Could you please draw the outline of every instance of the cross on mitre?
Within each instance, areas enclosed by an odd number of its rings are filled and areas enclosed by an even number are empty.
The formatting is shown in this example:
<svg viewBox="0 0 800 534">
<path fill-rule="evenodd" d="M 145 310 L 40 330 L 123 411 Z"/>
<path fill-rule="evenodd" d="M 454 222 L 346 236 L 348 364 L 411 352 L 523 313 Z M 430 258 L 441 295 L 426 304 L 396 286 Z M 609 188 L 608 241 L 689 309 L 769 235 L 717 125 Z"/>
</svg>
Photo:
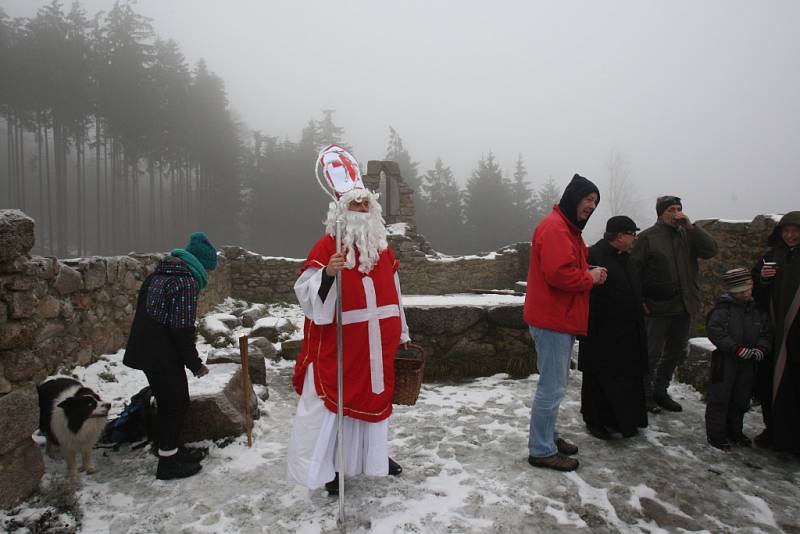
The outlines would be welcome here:
<svg viewBox="0 0 800 534">
<path fill-rule="evenodd" d="M 335 191 L 337 198 L 341 197 L 345 193 L 354 189 L 365 189 L 362 179 L 359 164 L 355 157 L 345 149 L 337 145 L 328 145 L 320 154 L 318 162 L 322 166 L 324 175 L 331 188 Z"/>
</svg>

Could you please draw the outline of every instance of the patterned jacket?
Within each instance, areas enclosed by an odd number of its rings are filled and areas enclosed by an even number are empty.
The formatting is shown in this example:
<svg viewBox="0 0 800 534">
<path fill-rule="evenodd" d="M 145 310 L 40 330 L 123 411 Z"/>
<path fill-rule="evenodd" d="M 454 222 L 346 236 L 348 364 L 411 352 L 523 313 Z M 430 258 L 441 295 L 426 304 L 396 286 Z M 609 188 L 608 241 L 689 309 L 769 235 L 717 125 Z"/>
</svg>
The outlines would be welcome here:
<svg viewBox="0 0 800 534">
<path fill-rule="evenodd" d="M 154 272 L 145 279 L 139 292 L 135 314 L 123 361 L 129 367 L 145 370 L 157 370 L 185 366 L 195 373 L 203 366 L 195 346 L 196 330 L 195 326 L 199 285 L 183 261 L 171 256 L 161 261 Z"/>
</svg>

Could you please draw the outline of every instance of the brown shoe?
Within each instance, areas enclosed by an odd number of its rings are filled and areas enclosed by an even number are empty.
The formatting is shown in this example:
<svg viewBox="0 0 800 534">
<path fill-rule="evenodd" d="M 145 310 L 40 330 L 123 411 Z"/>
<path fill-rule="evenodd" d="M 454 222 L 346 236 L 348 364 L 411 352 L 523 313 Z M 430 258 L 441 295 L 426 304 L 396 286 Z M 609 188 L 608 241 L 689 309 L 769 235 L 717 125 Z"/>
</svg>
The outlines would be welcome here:
<svg viewBox="0 0 800 534">
<path fill-rule="evenodd" d="M 572 471 L 577 469 L 579 464 L 578 460 L 564 455 L 560 453 L 555 454 L 547 457 L 540 457 L 538 458 L 529 456 L 528 461 L 532 466 L 548 468 L 560 471 Z"/>
<path fill-rule="evenodd" d="M 558 452 L 565 455 L 573 455 L 578 453 L 578 446 L 562 438 L 558 438 L 555 442 Z"/>
</svg>

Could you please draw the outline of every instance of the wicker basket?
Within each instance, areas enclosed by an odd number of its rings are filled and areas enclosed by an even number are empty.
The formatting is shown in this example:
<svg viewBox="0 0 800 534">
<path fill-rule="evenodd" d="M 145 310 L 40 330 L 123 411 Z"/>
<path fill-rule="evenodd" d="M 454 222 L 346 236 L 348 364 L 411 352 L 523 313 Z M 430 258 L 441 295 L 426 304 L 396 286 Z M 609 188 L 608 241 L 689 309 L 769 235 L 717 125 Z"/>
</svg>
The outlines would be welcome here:
<svg viewBox="0 0 800 534">
<path fill-rule="evenodd" d="M 422 382 L 425 362 L 425 354 L 421 347 L 414 345 L 409 345 L 408 349 L 398 349 L 395 358 L 395 388 L 392 403 L 399 405 L 415 405 L 420 391 Z"/>
</svg>

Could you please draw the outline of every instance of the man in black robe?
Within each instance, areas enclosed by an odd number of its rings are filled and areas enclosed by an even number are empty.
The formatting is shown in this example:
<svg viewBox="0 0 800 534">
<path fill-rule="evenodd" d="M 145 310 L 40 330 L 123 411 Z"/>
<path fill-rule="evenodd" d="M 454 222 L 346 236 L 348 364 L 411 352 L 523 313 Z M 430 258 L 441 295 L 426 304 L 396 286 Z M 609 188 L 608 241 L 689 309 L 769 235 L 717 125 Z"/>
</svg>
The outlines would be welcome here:
<svg viewBox="0 0 800 534">
<path fill-rule="evenodd" d="M 591 265 L 607 268 L 608 276 L 606 283 L 592 288 L 590 301 L 588 335 L 580 340 L 578 369 L 583 372 L 581 398 L 581 411 L 589 433 L 600 439 L 610 439 L 613 433 L 620 433 L 624 438 L 638 434 L 638 428 L 647 427 L 647 414 L 643 381 L 647 368 L 647 349 L 641 289 L 629 263 L 629 252 L 633 247 L 638 229 L 633 220 L 625 216 L 616 216 L 608 219 L 604 237 L 589 249 L 589 261 Z"/>
<path fill-rule="evenodd" d="M 767 356 L 760 366 L 757 382 L 756 392 L 762 403 L 762 411 L 766 428 L 754 441 L 759 445 L 800 455 L 800 211 L 792 211 L 783 216 L 768 239 L 769 249 L 753 270 L 754 288 L 753 295 L 758 303 L 770 314 L 775 333 L 772 353 Z"/>
</svg>

